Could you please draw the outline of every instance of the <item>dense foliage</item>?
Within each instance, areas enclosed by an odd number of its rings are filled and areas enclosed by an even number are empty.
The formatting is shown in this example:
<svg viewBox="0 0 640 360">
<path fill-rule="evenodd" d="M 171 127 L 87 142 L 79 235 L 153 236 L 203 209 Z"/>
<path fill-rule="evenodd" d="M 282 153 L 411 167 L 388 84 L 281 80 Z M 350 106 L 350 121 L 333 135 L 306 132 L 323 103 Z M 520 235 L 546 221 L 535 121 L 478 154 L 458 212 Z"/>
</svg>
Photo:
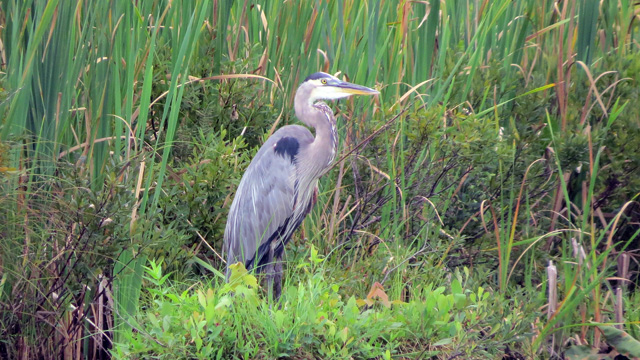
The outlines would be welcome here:
<svg viewBox="0 0 640 360">
<path fill-rule="evenodd" d="M 537 358 L 566 359 L 640 357 L 639 227 L 640 219 L 640 106 L 639 5 L 628 1 L 417 1 L 356 0 L 308 2 L 227 0 L 175 2 L 161 0 L 63 1 L 2 1 L 0 13 L 0 189 L 0 359 L 119 359 L 426 358 Z M 330 104 L 338 116 L 342 157 L 322 180 L 317 204 L 286 250 L 286 276 L 281 303 L 270 303 L 257 278 L 236 266 L 231 283 L 225 284 L 221 247 L 227 212 L 237 185 L 256 150 L 277 127 L 296 122 L 291 106 L 299 81 L 320 69 L 381 91 L 379 98 L 350 99 Z"/>
</svg>

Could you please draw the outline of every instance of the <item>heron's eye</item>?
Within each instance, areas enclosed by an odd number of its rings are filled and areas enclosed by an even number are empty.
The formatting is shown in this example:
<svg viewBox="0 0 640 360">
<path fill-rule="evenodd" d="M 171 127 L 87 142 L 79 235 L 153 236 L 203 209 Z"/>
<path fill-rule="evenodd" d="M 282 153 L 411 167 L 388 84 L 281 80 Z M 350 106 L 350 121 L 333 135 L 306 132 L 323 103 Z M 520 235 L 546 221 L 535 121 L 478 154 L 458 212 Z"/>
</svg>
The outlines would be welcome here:
<svg viewBox="0 0 640 360">
<path fill-rule="evenodd" d="M 328 84 L 327 83 L 327 80 L 325 79 L 321 79 L 321 83 L 324 85 Z"/>
</svg>

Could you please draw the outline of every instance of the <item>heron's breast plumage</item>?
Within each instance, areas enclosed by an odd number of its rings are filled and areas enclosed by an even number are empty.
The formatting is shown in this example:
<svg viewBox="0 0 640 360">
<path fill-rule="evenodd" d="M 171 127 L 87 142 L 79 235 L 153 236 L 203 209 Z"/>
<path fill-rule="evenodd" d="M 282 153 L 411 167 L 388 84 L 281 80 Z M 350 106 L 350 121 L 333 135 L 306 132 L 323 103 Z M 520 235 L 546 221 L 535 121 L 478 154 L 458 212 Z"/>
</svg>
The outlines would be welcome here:
<svg viewBox="0 0 640 360">
<path fill-rule="evenodd" d="M 327 166 L 331 165 L 335 158 L 337 151 L 338 143 L 337 130 L 335 121 L 330 121 L 330 128 L 332 145 L 333 145 L 330 150 L 330 155 L 328 161 Z"/>
<path fill-rule="evenodd" d="M 322 176 L 328 169 L 335 159 L 338 149 L 338 138 L 336 122 L 332 109 L 326 104 L 322 102 L 316 102 L 313 106 L 321 112 L 323 116 L 322 123 L 323 121 L 322 127 L 328 128 L 328 144 L 325 144 L 325 154 L 320 154 L 317 156 L 326 156 L 326 162 L 319 162 L 324 168 L 319 172 L 319 176 Z M 316 133 L 323 130 L 316 128 Z"/>
</svg>

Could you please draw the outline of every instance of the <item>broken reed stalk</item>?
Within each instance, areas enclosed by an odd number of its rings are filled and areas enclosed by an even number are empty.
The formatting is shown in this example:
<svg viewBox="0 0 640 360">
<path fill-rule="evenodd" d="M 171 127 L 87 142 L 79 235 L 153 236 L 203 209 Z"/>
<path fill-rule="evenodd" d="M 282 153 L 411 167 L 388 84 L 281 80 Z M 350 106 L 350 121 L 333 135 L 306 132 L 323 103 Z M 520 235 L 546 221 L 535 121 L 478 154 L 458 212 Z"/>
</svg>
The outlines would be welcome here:
<svg viewBox="0 0 640 360">
<path fill-rule="evenodd" d="M 555 265 L 553 265 L 553 261 L 550 260 L 547 268 L 548 284 L 548 301 L 547 316 L 549 322 L 555 313 L 557 309 L 557 269 Z M 552 342 L 550 348 L 550 352 L 552 352 L 555 346 L 555 334 L 552 334 Z M 549 354 L 553 356 L 552 353 Z"/>
<path fill-rule="evenodd" d="M 614 305 L 615 319 L 616 323 L 615 327 L 620 330 L 623 330 L 624 316 L 624 308 L 623 297 L 624 291 L 626 287 L 626 282 L 628 278 L 629 266 L 629 256 L 625 251 L 618 257 L 617 272 L 619 278 L 615 292 L 616 299 Z"/>
</svg>

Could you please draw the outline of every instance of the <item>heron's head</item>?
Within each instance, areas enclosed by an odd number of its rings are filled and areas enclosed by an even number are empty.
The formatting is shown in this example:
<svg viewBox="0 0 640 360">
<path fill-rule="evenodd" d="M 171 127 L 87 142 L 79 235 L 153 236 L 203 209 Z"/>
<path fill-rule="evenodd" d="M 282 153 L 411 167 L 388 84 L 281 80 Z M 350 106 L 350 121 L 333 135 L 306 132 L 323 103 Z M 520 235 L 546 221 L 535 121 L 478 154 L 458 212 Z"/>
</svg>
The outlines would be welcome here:
<svg viewBox="0 0 640 360">
<path fill-rule="evenodd" d="M 308 102 L 313 103 L 318 100 L 334 100 L 348 97 L 354 95 L 370 95 L 379 94 L 379 92 L 373 89 L 343 81 L 329 74 L 320 72 L 309 75 L 300 86 L 300 88 L 305 87 L 308 91 Z"/>
</svg>

